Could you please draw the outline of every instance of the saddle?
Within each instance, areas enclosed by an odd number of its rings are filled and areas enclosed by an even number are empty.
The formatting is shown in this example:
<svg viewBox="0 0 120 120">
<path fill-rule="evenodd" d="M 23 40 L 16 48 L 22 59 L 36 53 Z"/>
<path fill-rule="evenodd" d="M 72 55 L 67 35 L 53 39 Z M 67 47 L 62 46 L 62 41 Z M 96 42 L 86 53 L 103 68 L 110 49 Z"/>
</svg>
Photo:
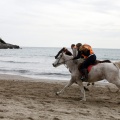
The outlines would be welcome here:
<svg viewBox="0 0 120 120">
<path fill-rule="evenodd" d="M 106 60 L 100 61 L 101 60 L 96 60 L 94 64 L 88 66 L 87 71 L 89 73 L 92 67 L 98 64 L 99 63 L 111 63 L 111 61 L 110 60 Z"/>
</svg>

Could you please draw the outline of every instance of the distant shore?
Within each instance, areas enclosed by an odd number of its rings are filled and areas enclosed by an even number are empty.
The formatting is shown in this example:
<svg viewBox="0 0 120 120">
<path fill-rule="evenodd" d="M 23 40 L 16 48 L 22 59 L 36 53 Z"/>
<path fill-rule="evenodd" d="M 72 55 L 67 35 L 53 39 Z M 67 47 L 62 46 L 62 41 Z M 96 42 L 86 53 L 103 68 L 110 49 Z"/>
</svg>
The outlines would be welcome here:
<svg viewBox="0 0 120 120">
<path fill-rule="evenodd" d="M 68 81 L 53 80 L 35 79 L 24 77 L 13 75 L 7 75 L 1 74 L 0 77 L 0 119 L 3 120 L 89 120 L 120 120 L 120 92 L 115 92 L 118 90 L 116 86 L 112 84 L 108 83 L 102 84 L 104 83 L 97 83 L 93 86 L 89 86 L 89 91 L 86 92 L 86 96 L 87 100 L 86 102 L 81 102 L 79 98 L 79 92 L 80 94 L 79 87 L 75 84 L 73 85 L 69 88 L 62 94 L 59 96 L 55 96 L 55 92 L 63 88 L 64 86 Z"/>
</svg>

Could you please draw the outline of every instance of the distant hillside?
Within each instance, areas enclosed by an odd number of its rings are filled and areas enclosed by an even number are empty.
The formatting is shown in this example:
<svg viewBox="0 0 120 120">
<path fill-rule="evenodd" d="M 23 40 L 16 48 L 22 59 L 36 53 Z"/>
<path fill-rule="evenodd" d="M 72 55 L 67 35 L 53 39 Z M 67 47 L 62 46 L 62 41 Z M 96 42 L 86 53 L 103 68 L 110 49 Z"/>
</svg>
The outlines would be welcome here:
<svg viewBox="0 0 120 120">
<path fill-rule="evenodd" d="M 7 43 L 0 38 L 0 43 L 6 44 Z"/>
<path fill-rule="evenodd" d="M 17 49 L 21 48 L 17 45 L 10 44 L 5 42 L 5 41 L 0 38 L 0 49 Z"/>
</svg>

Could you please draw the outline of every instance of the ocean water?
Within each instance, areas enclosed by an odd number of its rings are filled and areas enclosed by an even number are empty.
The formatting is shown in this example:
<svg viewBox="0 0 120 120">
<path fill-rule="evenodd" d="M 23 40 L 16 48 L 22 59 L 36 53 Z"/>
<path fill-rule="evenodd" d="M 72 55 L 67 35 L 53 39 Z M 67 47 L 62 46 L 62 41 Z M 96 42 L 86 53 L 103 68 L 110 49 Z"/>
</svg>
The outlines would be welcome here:
<svg viewBox="0 0 120 120">
<path fill-rule="evenodd" d="M 70 78 L 70 74 L 67 68 L 63 65 L 60 66 L 56 68 L 53 67 L 52 64 L 55 60 L 54 56 L 56 55 L 61 48 L 37 47 L 24 47 L 21 49 L 1 49 L 0 52 L 0 74 L 3 74 L 18 75 L 33 78 L 40 79 L 65 80 L 69 80 Z M 120 49 L 100 49 L 94 48 L 94 50 L 97 56 L 97 59 L 102 60 L 108 59 L 112 61 L 119 61 L 120 59 Z M 69 49 L 70 51 L 72 50 L 70 49 Z"/>
</svg>

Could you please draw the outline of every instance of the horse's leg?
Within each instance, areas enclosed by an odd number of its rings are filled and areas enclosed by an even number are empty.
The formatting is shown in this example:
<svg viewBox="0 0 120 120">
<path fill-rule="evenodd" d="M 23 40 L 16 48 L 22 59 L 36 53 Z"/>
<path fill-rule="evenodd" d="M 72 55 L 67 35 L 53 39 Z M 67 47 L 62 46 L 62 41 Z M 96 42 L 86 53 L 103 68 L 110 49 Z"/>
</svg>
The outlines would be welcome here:
<svg viewBox="0 0 120 120">
<path fill-rule="evenodd" d="M 80 101 L 86 101 L 86 99 L 84 87 L 82 81 L 78 80 L 77 83 L 80 87 L 80 90 L 82 94 L 82 100 Z"/>
<path fill-rule="evenodd" d="M 90 83 L 91 82 L 87 83 L 87 86 L 91 85 L 90 84 Z M 96 84 L 94 83 L 93 81 L 92 85 Z"/>
<path fill-rule="evenodd" d="M 120 91 L 120 79 L 119 79 L 115 82 L 114 83 L 119 89 Z"/>
<path fill-rule="evenodd" d="M 118 75 L 117 74 L 114 78 L 114 75 L 112 79 L 112 77 L 108 79 L 105 80 L 108 80 L 108 82 L 115 84 L 120 91 L 120 79 Z"/>
<path fill-rule="evenodd" d="M 56 93 L 56 95 L 58 95 L 64 92 L 66 88 L 71 86 L 73 84 L 73 80 L 70 80 L 69 82 L 63 89 Z"/>
<path fill-rule="evenodd" d="M 114 82 L 110 82 L 113 83 L 114 84 L 114 86 L 115 84 L 118 89 L 116 92 L 119 92 L 120 90 L 120 79 L 115 80 L 117 79 L 114 80 L 113 78 Z"/>
</svg>

